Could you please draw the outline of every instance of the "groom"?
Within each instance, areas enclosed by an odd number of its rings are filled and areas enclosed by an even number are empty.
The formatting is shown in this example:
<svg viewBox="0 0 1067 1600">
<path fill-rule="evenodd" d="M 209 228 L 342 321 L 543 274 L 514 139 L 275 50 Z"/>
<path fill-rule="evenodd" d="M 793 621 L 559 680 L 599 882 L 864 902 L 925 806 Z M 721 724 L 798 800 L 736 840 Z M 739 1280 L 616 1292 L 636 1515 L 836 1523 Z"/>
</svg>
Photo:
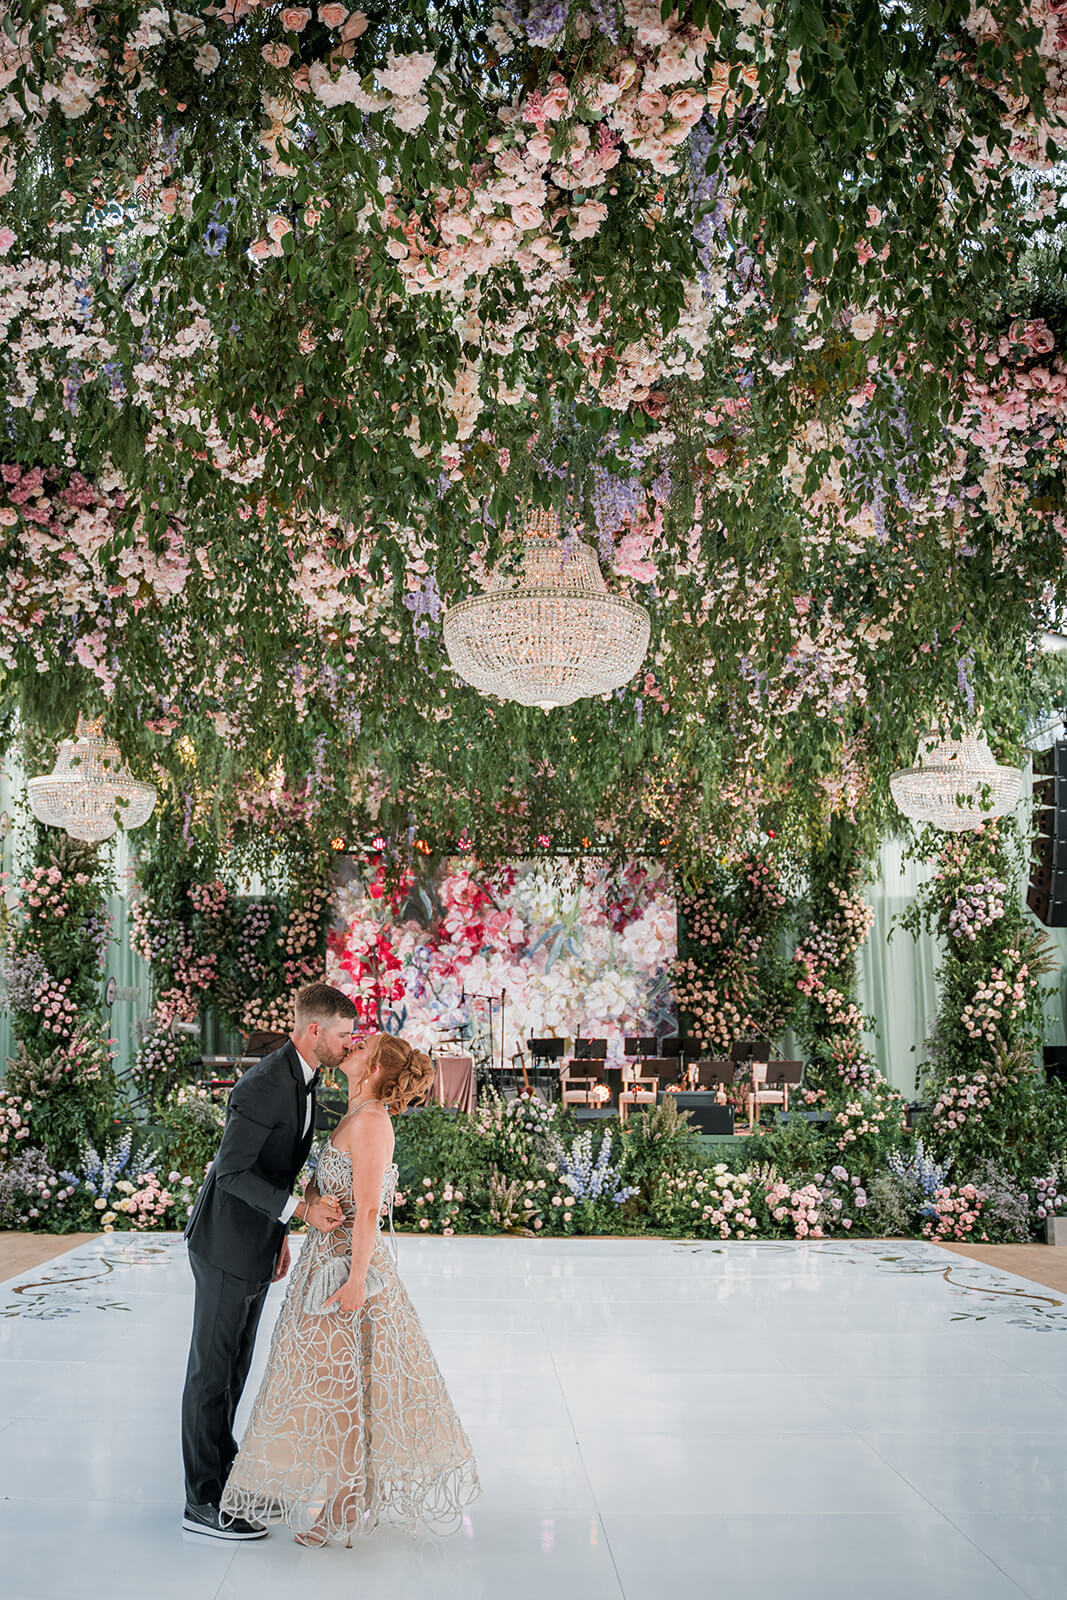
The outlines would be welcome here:
<svg viewBox="0 0 1067 1600">
<path fill-rule="evenodd" d="M 356 1008 L 344 993 L 321 982 L 304 987 L 294 998 L 295 1026 L 288 1042 L 244 1073 L 231 1092 L 222 1140 L 185 1229 L 196 1292 L 193 1328 L 182 1407 L 182 1438 L 186 1486 L 185 1531 L 226 1540 L 262 1539 L 268 1530 L 255 1523 L 219 1515 L 219 1501 L 237 1449 L 232 1430 L 235 1412 L 246 1380 L 261 1311 L 270 1284 L 284 1277 L 289 1267 L 288 1223 L 293 1216 L 328 1234 L 341 1223 L 339 1199 L 312 1191 L 310 1200 L 297 1200 L 290 1194 L 312 1144 L 319 1067 L 335 1068 L 350 1051 Z"/>
</svg>

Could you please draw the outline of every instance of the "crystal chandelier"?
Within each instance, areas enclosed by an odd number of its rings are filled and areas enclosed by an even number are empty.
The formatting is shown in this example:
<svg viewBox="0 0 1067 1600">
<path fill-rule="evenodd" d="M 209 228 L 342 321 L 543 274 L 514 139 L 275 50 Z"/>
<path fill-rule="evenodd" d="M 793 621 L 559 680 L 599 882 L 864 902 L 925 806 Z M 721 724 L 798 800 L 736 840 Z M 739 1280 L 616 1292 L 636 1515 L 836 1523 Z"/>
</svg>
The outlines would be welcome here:
<svg viewBox="0 0 1067 1600">
<path fill-rule="evenodd" d="M 890 779 L 890 794 L 905 817 L 951 832 L 964 832 L 1010 811 L 1019 799 L 1022 773 L 1017 768 L 997 765 L 987 741 L 976 734 L 965 734 L 961 739 L 941 738 L 935 732 L 920 741 L 915 767 L 895 772 Z"/>
<path fill-rule="evenodd" d="M 157 790 L 152 784 L 135 779 L 123 763 L 118 747 L 103 737 L 101 721 L 79 718 L 75 739 L 61 741 L 53 771 L 48 775 L 30 779 L 27 784 L 31 809 L 39 822 L 64 829 L 69 835 L 88 843 L 97 843 L 114 835 L 118 826 L 131 830 L 146 822 L 156 804 Z"/>
<path fill-rule="evenodd" d="M 647 609 L 630 599 L 609 594 L 594 549 L 578 539 L 561 540 L 558 516 L 553 511 L 537 510 L 529 516 L 519 541 L 522 557 L 518 573 L 497 570 L 484 593 L 469 598 L 448 609 L 442 626 L 450 664 L 461 678 L 483 693 L 546 710 L 614 690 L 629 681 L 641 665 L 648 645 L 650 624 Z"/>
</svg>

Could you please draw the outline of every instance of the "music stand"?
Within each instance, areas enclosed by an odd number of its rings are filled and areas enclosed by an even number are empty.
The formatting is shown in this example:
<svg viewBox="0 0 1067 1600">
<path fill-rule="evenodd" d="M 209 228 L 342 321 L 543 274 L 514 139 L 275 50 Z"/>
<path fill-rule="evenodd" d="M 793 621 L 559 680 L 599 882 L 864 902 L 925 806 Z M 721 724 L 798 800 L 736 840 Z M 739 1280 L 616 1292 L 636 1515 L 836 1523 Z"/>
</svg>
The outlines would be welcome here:
<svg viewBox="0 0 1067 1600">
<path fill-rule="evenodd" d="M 656 1036 L 626 1036 L 624 1040 L 624 1054 L 628 1057 L 636 1057 L 641 1058 L 654 1056 L 658 1054 Z"/>
<path fill-rule="evenodd" d="M 575 1039 L 573 1059 L 583 1061 L 606 1061 L 607 1055 L 607 1039 L 591 1038 L 583 1039 L 579 1037 Z"/>
<path fill-rule="evenodd" d="M 527 1046 L 535 1064 L 557 1061 L 563 1058 L 565 1051 L 566 1040 L 554 1038 L 532 1038 L 527 1040 Z"/>
<path fill-rule="evenodd" d="M 746 1064 L 768 1062 L 770 1058 L 771 1046 L 769 1042 L 758 1040 L 737 1040 L 731 1045 L 729 1053 L 731 1058 L 735 1063 Z"/>
</svg>

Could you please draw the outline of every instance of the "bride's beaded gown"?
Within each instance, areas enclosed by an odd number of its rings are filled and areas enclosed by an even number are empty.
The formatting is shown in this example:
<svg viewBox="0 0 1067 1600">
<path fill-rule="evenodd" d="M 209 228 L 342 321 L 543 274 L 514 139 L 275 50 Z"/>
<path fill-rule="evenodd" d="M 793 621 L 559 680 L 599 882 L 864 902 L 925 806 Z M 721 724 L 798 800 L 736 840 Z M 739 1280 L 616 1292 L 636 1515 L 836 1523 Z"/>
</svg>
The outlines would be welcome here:
<svg viewBox="0 0 1067 1600">
<path fill-rule="evenodd" d="M 459 1526 L 463 1508 L 480 1493 L 472 1447 L 458 1418 L 424 1332 L 381 1231 L 375 1243 L 367 1284 L 382 1285 L 353 1317 L 335 1309 L 315 1316 L 304 1309 L 311 1274 L 333 1254 L 351 1258 L 352 1174 L 351 1159 L 328 1142 L 321 1149 L 316 1180 L 321 1193 L 337 1195 L 345 1205 L 345 1222 L 330 1236 L 311 1229 L 293 1272 L 272 1340 L 266 1372 L 221 1501 L 222 1512 L 264 1522 L 282 1522 L 311 1542 L 349 1542 L 386 1520 L 413 1532 L 422 1527 L 446 1533 Z M 391 1207 L 398 1172 L 392 1166 L 383 1179 L 382 1213 Z"/>
</svg>

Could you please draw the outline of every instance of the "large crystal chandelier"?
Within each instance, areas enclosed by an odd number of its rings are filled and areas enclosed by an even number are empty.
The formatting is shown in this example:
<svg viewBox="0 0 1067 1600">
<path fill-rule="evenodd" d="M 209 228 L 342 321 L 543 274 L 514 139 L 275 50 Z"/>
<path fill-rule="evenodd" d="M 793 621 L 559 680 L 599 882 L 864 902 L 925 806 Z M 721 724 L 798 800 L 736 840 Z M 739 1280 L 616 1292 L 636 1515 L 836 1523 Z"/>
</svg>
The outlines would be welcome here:
<svg viewBox="0 0 1067 1600">
<path fill-rule="evenodd" d="M 483 594 L 473 596 L 448 609 L 442 627 L 450 663 L 459 676 L 481 692 L 545 710 L 609 692 L 629 681 L 641 665 L 649 640 L 649 616 L 643 605 L 608 593 L 594 549 L 578 539 L 561 540 L 557 514 L 539 509 L 529 516 L 520 540 L 521 556 L 518 571 L 496 570 Z"/>
<path fill-rule="evenodd" d="M 943 738 L 935 733 L 921 739 L 914 767 L 895 772 L 890 779 L 891 794 L 901 812 L 909 818 L 953 833 L 973 829 L 984 821 L 1004 815 L 1015 806 L 1021 791 L 1021 770 L 997 764 L 986 740 L 975 734 L 965 734 L 961 739 Z"/>
<path fill-rule="evenodd" d="M 154 808 L 158 793 L 152 784 L 135 779 L 123 763 L 118 747 L 103 737 L 101 721 L 79 718 L 75 739 L 61 741 L 53 772 L 27 781 L 31 810 L 40 822 L 64 829 L 69 835 L 88 843 L 97 843 L 114 835 L 118 826 L 131 830 L 145 823 Z"/>
</svg>

